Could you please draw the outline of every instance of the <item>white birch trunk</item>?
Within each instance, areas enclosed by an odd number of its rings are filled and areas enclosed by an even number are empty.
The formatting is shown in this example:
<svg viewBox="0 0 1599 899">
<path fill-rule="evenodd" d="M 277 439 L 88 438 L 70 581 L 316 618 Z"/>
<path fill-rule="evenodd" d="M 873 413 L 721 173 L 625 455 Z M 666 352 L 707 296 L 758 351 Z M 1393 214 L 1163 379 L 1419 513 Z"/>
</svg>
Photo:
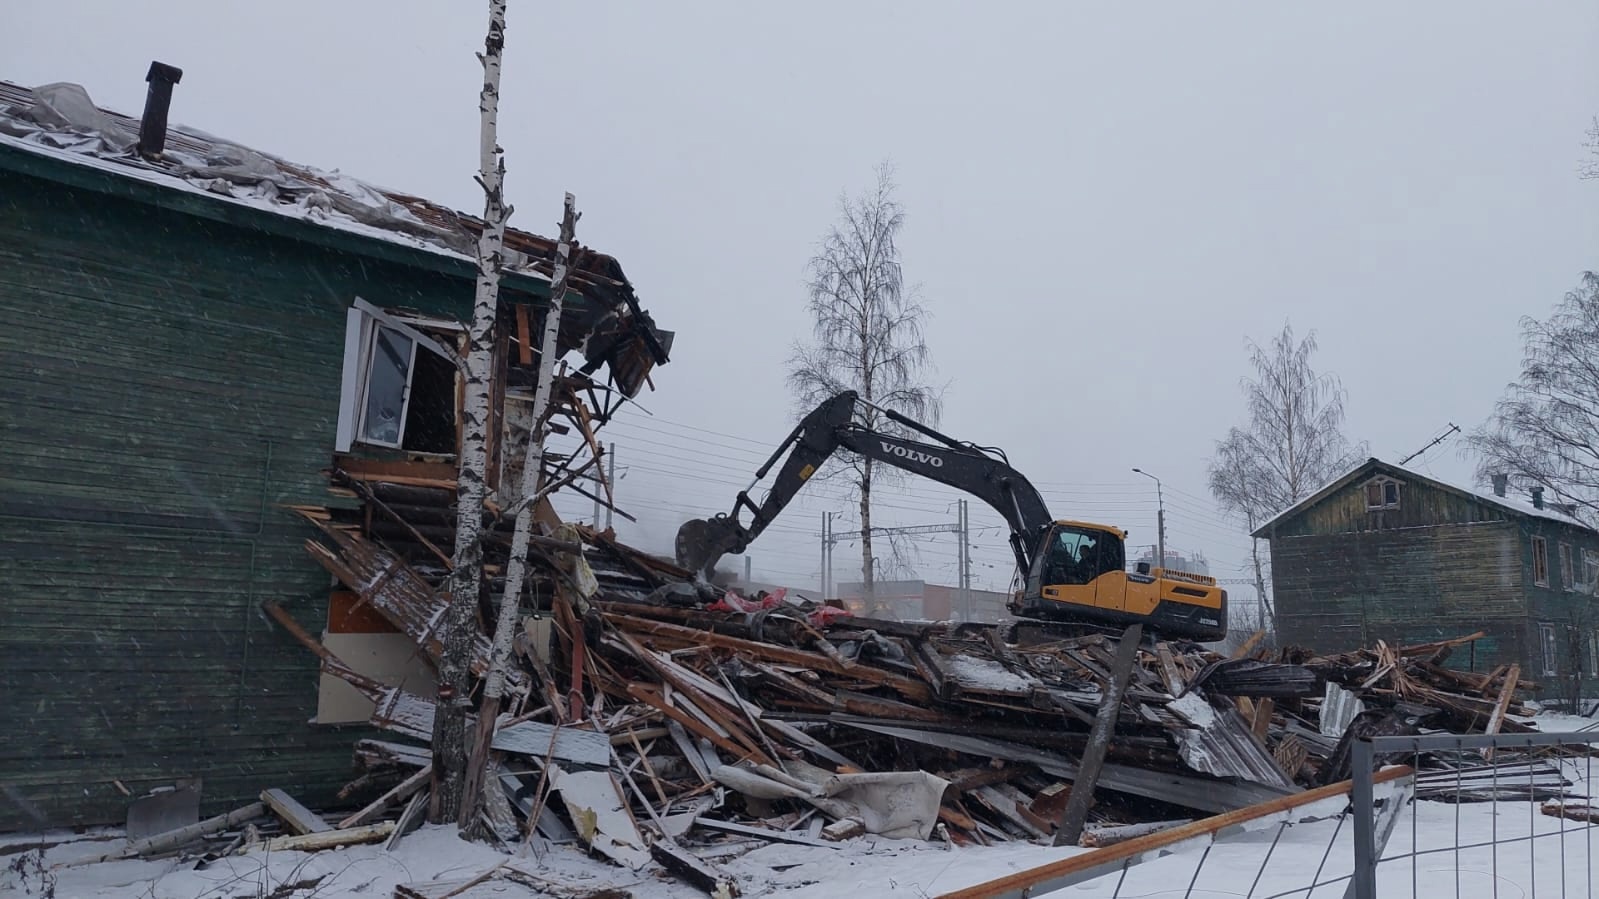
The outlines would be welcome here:
<svg viewBox="0 0 1599 899">
<path fill-rule="evenodd" d="M 547 431 L 545 425 L 551 398 L 561 316 L 569 278 L 571 249 L 575 236 L 576 211 L 574 198 L 569 192 L 565 197 L 565 208 L 553 271 L 549 306 L 545 317 L 540 350 L 540 364 L 533 406 L 532 424 L 522 476 L 519 506 L 506 573 L 506 582 L 500 608 L 484 695 L 488 699 L 497 699 L 503 695 L 506 678 L 506 664 L 512 647 L 519 609 L 519 603 L 526 575 L 529 540 L 541 477 Z"/>
<path fill-rule="evenodd" d="M 458 820 L 465 790 L 467 762 L 465 723 L 470 704 L 469 664 L 476 633 L 476 609 L 481 590 L 483 513 L 486 493 L 486 447 L 495 321 L 497 313 L 503 237 L 510 211 L 503 199 L 504 162 L 497 140 L 497 116 L 507 0 L 489 0 L 490 17 L 484 52 L 480 57 L 485 76 L 480 97 L 481 130 L 479 180 L 485 195 L 484 225 L 478 245 L 478 270 L 465 378 L 457 495 L 457 528 L 447 607 L 441 629 L 442 652 L 439 668 L 439 692 L 432 743 L 436 772 L 429 817 L 434 824 Z"/>
<path fill-rule="evenodd" d="M 465 780 L 465 796 L 459 810 L 458 824 L 468 833 L 476 830 L 478 806 L 488 791 L 498 789 L 498 784 L 485 782 L 485 772 L 507 679 L 507 667 L 520 614 L 520 600 L 527 573 L 527 558 L 542 470 L 547 418 L 553 386 L 562 306 L 569 279 L 571 251 L 577 217 L 573 195 L 567 193 L 551 283 L 550 303 L 545 316 L 537 384 L 513 536 L 489 666 Z"/>
</svg>

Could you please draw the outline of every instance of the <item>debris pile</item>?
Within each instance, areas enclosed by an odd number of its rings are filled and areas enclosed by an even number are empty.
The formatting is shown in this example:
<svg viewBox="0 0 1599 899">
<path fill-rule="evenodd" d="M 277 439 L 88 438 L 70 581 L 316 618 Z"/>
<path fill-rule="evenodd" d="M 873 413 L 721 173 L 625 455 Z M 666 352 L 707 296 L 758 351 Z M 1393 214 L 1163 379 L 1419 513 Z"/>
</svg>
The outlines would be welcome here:
<svg viewBox="0 0 1599 899">
<path fill-rule="evenodd" d="M 485 823 L 503 838 L 579 839 L 599 853 L 634 867 L 650 856 L 643 827 L 677 840 L 759 839 L 818 844 L 860 833 L 971 843 L 1050 837 L 1069 795 L 1115 665 L 1117 637 L 1105 632 L 1048 633 L 1012 644 L 996 625 L 865 620 L 832 606 L 776 594 L 741 595 L 692 580 L 688 572 L 583 526 L 563 525 L 533 541 L 534 574 L 511 675 L 517 691 L 494 732 L 492 766 L 505 794 L 485 804 Z M 1321 656 L 1294 649 L 1223 656 L 1197 645 L 1154 641 L 1139 647 L 1098 778 L 1089 833 L 1232 810 L 1349 776 L 1347 743 L 1353 736 L 1441 728 L 1460 733 L 1521 730 L 1518 670 L 1473 675 L 1443 667 L 1450 652 L 1479 635 L 1433 644 Z M 355 515 L 302 511 L 324 534 L 309 547 L 328 570 L 435 658 L 440 648 L 428 635 L 441 607 L 435 589 L 445 573 L 413 540 L 399 540 L 399 553 L 366 536 Z M 377 704 L 371 723 L 423 745 L 431 736 L 432 700 L 368 682 L 302 634 L 330 672 L 345 677 Z M 402 781 L 385 801 L 394 806 L 421 790 L 430 756 L 425 746 L 367 741 L 360 750 L 363 763 Z M 490 657 L 484 635 L 473 668 L 481 677 Z"/>
<path fill-rule="evenodd" d="M 711 892 L 738 890 L 713 860 L 766 841 L 828 847 L 862 834 L 972 844 L 1053 838 L 1077 787 L 1091 800 L 1079 843 L 1099 847 L 1199 818 L 1266 802 L 1349 777 L 1349 741 L 1374 734 L 1527 730 L 1517 692 L 1531 688 L 1515 666 L 1479 675 L 1445 667 L 1450 653 L 1478 637 L 1325 656 L 1298 649 L 1257 651 L 1253 640 L 1228 657 L 1195 644 L 1148 639 L 1126 653 L 1116 634 L 1083 627 L 1017 630 L 986 624 L 854 618 L 840 607 L 782 594 L 738 595 L 584 526 L 557 523 L 531 540 L 532 571 L 507 676 L 510 688 L 482 763 L 481 832 L 508 846 L 570 843 L 634 871 L 650 865 Z M 452 541 L 448 484 L 333 473 L 334 482 L 364 503 L 356 508 L 295 508 L 319 533 L 306 548 L 357 600 L 410 638 L 420 655 L 437 664 L 445 564 L 436 548 Z M 388 734 L 355 745 L 361 773 L 342 795 L 361 808 L 318 817 L 270 790 L 259 807 L 211 821 L 212 847 L 249 817 L 271 810 L 287 828 L 273 845 L 327 845 L 400 839 L 424 818 L 431 782 L 434 699 L 363 675 L 310 634 L 285 607 L 267 601 L 268 614 L 374 705 L 370 723 Z M 487 578 L 491 597 L 510 533 L 491 526 Z M 491 663 L 490 636 L 480 635 L 471 668 L 481 683 Z M 1479 758 L 1420 760 L 1435 768 L 1482 767 Z M 267 839 L 252 833 L 232 839 L 229 852 Z M 478 618 L 487 630 L 499 616 L 486 603 Z M 1110 739 L 1090 753 L 1098 720 Z M 1102 710 L 1102 696 L 1120 694 L 1113 714 Z"/>
</svg>

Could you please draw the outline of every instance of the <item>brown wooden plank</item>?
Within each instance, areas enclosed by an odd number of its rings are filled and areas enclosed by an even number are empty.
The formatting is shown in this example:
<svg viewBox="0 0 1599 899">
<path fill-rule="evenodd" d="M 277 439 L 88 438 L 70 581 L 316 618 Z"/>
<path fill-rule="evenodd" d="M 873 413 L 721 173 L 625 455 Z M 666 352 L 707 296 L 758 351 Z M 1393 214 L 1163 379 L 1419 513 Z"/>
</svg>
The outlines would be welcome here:
<svg viewBox="0 0 1599 899">
<path fill-rule="evenodd" d="M 931 700 L 931 693 L 924 682 L 882 670 L 866 664 L 839 665 L 825 655 L 723 635 L 712 632 L 655 621 L 645 621 L 606 611 L 604 617 L 620 629 L 635 633 L 673 638 L 687 645 L 715 646 L 742 652 L 763 660 L 812 668 L 892 688 L 913 701 L 927 702 Z"/>
<path fill-rule="evenodd" d="M 517 334 L 519 352 L 518 361 L 521 366 L 531 366 L 533 362 L 533 354 L 529 308 L 527 304 L 517 303 L 515 307 Z"/>
<path fill-rule="evenodd" d="M 1054 836 L 1054 846 L 1075 845 L 1079 839 L 1093 800 L 1093 796 L 1115 726 L 1122 698 L 1131 680 L 1142 632 L 1141 624 L 1132 624 L 1122 635 L 1110 674 L 1110 680 L 1087 745 L 1079 764 L 1079 769 Z"/>
<path fill-rule="evenodd" d="M 1488 735 L 1498 734 L 1504 723 L 1506 713 L 1514 695 L 1520 672 L 1520 667 L 1518 663 L 1512 663 L 1507 672 L 1504 684 L 1484 732 Z M 1493 748 L 1489 747 L 1483 751 L 1484 759 L 1491 760 L 1494 753 Z"/>
<path fill-rule="evenodd" d="M 380 796 L 367 806 L 342 820 L 337 825 L 337 829 L 343 830 L 364 823 L 383 811 L 391 804 L 404 800 L 430 781 L 432 774 L 432 766 L 428 765 L 413 774 L 405 780 Z"/>
</svg>

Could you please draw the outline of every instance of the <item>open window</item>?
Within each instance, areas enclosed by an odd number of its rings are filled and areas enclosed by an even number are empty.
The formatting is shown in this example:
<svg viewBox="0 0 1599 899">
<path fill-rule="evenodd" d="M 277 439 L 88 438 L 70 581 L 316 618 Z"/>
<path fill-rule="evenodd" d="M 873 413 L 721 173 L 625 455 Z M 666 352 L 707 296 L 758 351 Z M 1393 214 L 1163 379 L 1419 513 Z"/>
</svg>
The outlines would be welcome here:
<svg viewBox="0 0 1599 899">
<path fill-rule="evenodd" d="M 336 451 L 344 454 L 357 444 L 418 454 L 451 455 L 456 450 L 456 355 L 452 349 L 454 333 L 462 329 L 456 322 L 389 313 L 357 298 L 348 312 Z"/>
</svg>

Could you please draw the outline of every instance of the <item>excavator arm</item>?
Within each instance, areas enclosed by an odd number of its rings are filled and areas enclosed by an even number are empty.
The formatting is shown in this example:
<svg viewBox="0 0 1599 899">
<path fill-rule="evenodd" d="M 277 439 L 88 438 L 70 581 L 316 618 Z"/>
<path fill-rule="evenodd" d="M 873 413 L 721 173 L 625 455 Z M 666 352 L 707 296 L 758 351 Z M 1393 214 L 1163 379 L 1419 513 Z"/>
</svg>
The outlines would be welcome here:
<svg viewBox="0 0 1599 899">
<path fill-rule="evenodd" d="M 864 404 L 854 392 L 846 391 L 833 396 L 809 413 L 759 470 L 751 486 L 738 494 L 732 513 L 686 522 L 678 531 L 675 550 L 679 565 L 707 576 L 724 554 L 742 552 L 783 511 L 827 459 L 840 449 L 934 480 L 968 493 L 993 507 L 1009 524 L 1011 545 L 1022 572 L 1030 570 L 1037 539 L 1052 520 L 1041 494 L 1018 472 L 1011 468 L 1001 452 L 957 441 L 891 410 L 872 407 L 891 420 L 934 441 L 922 442 L 867 428 L 855 421 L 856 406 Z M 764 498 L 758 504 L 748 493 L 777 465 L 779 470 Z"/>
</svg>

